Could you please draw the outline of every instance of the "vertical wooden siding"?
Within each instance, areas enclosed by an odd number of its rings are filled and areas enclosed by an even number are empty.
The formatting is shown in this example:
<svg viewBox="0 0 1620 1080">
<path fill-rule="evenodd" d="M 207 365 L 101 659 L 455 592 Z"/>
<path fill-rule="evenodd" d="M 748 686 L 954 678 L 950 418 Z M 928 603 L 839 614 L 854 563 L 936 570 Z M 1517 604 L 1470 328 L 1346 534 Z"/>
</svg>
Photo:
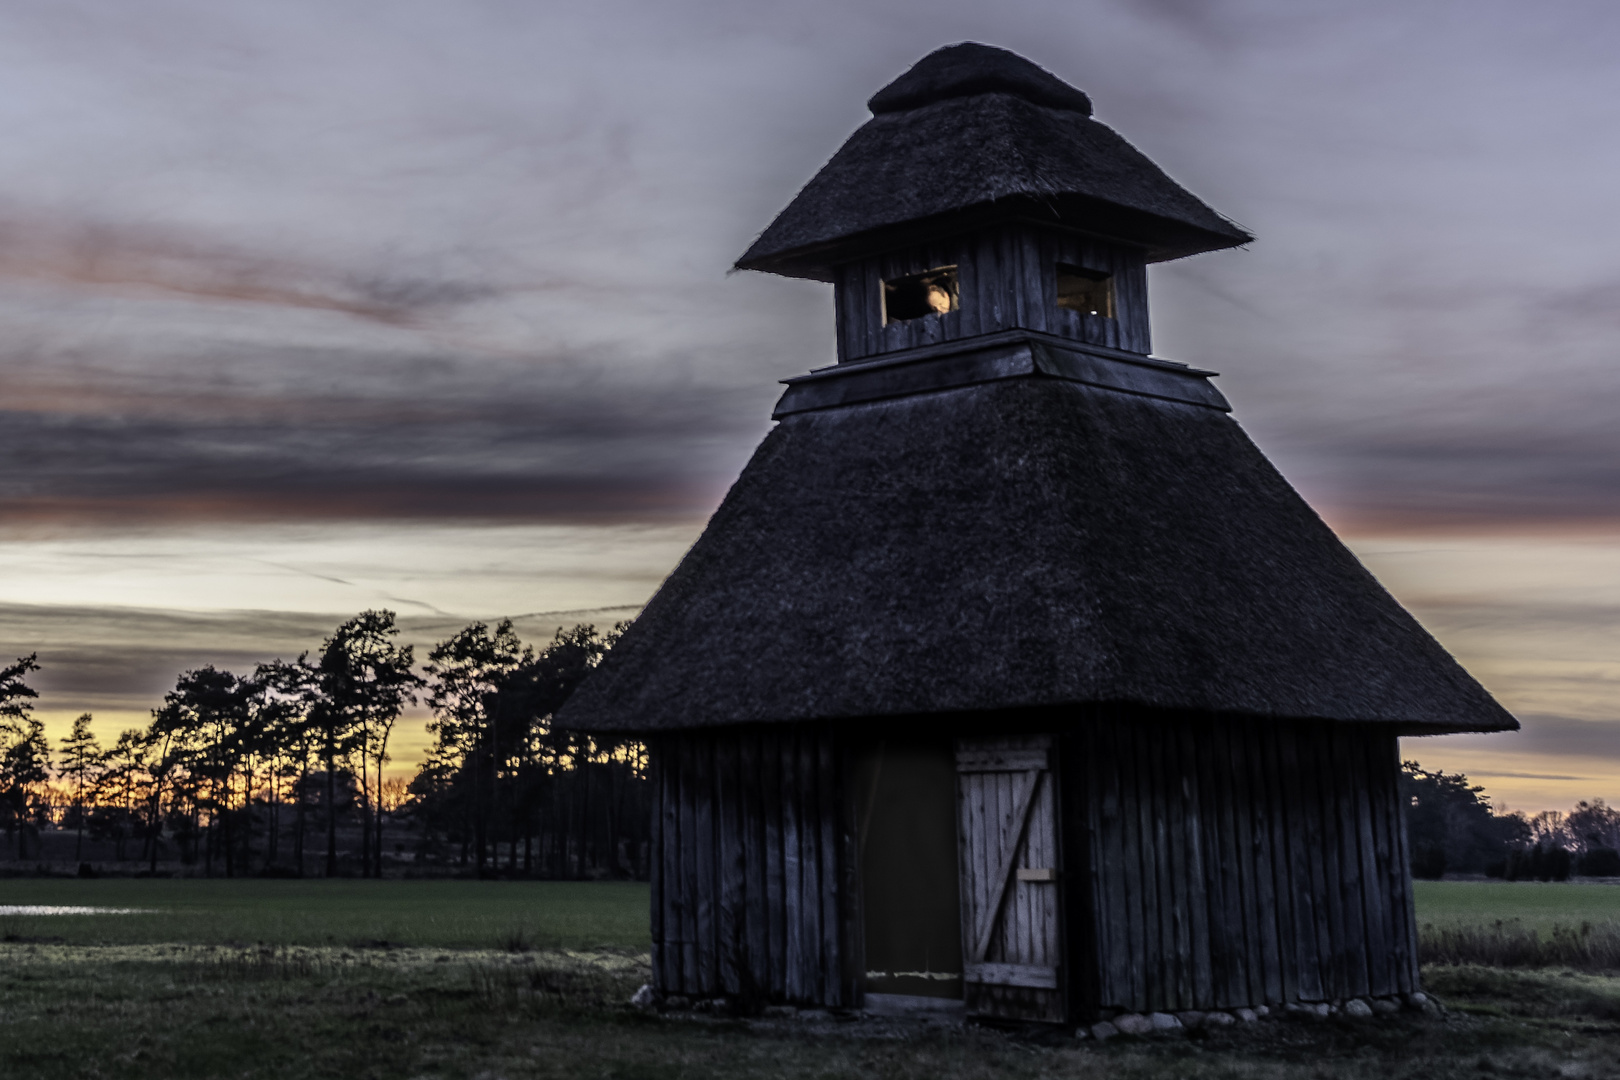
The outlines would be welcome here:
<svg viewBox="0 0 1620 1080">
<path fill-rule="evenodd" d="M 1079 341 L 1145 354 L 1150 351 L 1145 260 L 1139 251 L 1056 230 L 1013 224 L 980 233 L 877 255 L 842 266 L 835 284 L 839 357 L 843 361 L 1016 328 L 1036 330 Z M 958 267 L 959 311 L 883 324 L 882 282 L 949 265 Z M 1116 318 L 1093 316 L 1057 307 L 1055 266 L 1061 262 L 1109 273 L 1114 282 Z"/>
<path fill-rule="evenodd" d="M 853 919 L 848 908 L 850 866 L 838 769 L 832 738 L 825 728 L 783 725 L 769 728 L 688 732 L 659 739 L 651 745 L 656 785 L 651 915 L 655 985 L 664 993 L 703 997 L 729 996 L 765 1002 L 845 1006 L 855 1001 Z"/>
<path fill-rule="evenodd" d="M 1184 721 L 1128 715 L 1078 728 L 1066 759 L 1086 777 L 1085 791 L 1071 809 L 1091 871 L 1090 952 L 1097 982 L 1079 997 L 1093 1007 L 1145 1010 L 1209 1009 L 1288 1001 L 1319 1001 L 1408 992 L 1417 989 L 1416 940 L 1404 829 L 1396 784 L 1398 761 L 1394 736 L 1355 726 L 1233 719 Z"/>
</svg>

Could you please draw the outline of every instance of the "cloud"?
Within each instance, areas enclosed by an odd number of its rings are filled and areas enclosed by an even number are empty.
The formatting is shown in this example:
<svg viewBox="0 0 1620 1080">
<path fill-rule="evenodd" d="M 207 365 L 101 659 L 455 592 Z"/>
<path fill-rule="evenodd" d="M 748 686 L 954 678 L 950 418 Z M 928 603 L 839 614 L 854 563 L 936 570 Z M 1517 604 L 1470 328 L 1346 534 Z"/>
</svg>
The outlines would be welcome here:
<svg viewBox="0 0 1620 1080">
<path fill-rule="evenodd" d="M 177 342 L 163 335 L 94 342 L 68 354 L 0 348 L 0 372 L 10 372 L 8 400 L 0 406 L 0 510 L 11 523 L 395 517 L 488 517 L 564 520 L 664 519 L 710 510 L 764 430 L 776 389 L 767 378 L 742 387 L 694 373 L 683 351 L 639 358 L 609 346 L 514 356 L 441 348 L 429 342 L 316 341 L 300 346 L 241 332 L 233 342 Z"/>
<path fill-rule="evenodd" d="M 1493 764 L 1485 769 L 1469 769 L 1470 774 L 1539 779 L 1589 779 L 1593 777 L 1540 775 L 1513 770 L 1525 764 L 1560 764 L 1566 767 L 1585 760 L 1598 769 L 1620 763 L 1620 721 L 1598 721 L 1541 713 L 1520 713 L 1521 731 L 1486 735 L 1460 735 L 1439 737 L 1434 740 L 1410 740 L 1404 744 L 1408 755 L 1421 757 L 1432 747 L 1446 754 L 1489 752 Z M 1612 776 L 1603 777 L 1606 783 Z"/>
<path fill-rule="evenodd" d="M 1512 740 L 1517 746 L 1504 748 L 1510 752 L 1516 749 L 1535 754 L 1620 761 L 1620 721 L 1595 721 L 1545 714 L 1529 714 L 1521 717 L 1522 729 L 1517 739 Z"/>
<path fill-rule="evenodd" d="M 496 2 L 411 11 L 383 27 L 342 6 L 220 4 L 207 13 L 159 0 L 137 20 L 91 8 L 0 15 L 31 61 L 0 71 L 0 90 L 51 122 L 19 123 L 0 174 L 0 338 L 8 408 L 42 416 L 1 439 L 13 509 L 33 516 L 214 513 L 323 514 L 346 502 L 365 514 L 506 512 L 494 504 L 561 506 L 595 483 L 623 513 L 662 504 L 657 490 L 721 487 L 759 437 L 775 379 L 826 362 L 832 321 L 824 287 L 722 275 L 730 261 L 862 117 L 861 101 L 907 63 L 950 38 L 973 37 L 1018 46 L 1091 92 L 1103 114 L 1192 187 L 1260 233 L 1254 249 L 1154 269 L 1155 332 L 1169 355 L 1218 368 L 1246 426 L 1337 524 L 1359 529 L 1475 528 L 1620 520 L 1612 293 L 1620 277 L 1605 178 L 1615 173 L 1604 105 L 1620 96 L 1613 65 L 1570 27 L 1612 19 L 1590 4 L 1531 17 L 1504 3 L 1463 24 L 1443 9 L 1303 13 L 1282 2 L 979 6 L 949 1 L 919 22 L 901 8 L 838 3 L 836 19 L 730 2 L 683 14 L 640 3 L 553 12 Z M 521 470 L 507 500 L 493 490 Z"/>
<path fill-rule="evenodd" d="M 392 415 L 374 405 L 338 421 L 320 415 L 305 419 L 289 406 L 278 419 L 186 416 L 135 418 L 0 412 L 9 436 L 0 448 L 0 513 L 11 520 L 286 520 L 352 517 L 513 517 L 537 520 L 657 519 L 705 512 L 716 501 L 736 463 L 713 440 L 737 426 L 698 401 L 671 394 L 655 412 L 647 401 L 517 398 L 523 387 L 512 387 L 512 400 L 434 417 L 426 408 Z"/>
<path fill-rule="evenodd" d="M 257 304 L 332 312 L 393 324 L 410 324 L 446 309 L 496 297 L 502 291 L 486 281 L 417 278 L 379 270 L 360 272 L 320 262 L 230 247 L 186 234 L 176 227 L 74 219 L 13 208 L 0 219 L 0 279 L 37 279 L 55 284 L 106 290 L 161 292 L 197 300 Z"/>
</svg>

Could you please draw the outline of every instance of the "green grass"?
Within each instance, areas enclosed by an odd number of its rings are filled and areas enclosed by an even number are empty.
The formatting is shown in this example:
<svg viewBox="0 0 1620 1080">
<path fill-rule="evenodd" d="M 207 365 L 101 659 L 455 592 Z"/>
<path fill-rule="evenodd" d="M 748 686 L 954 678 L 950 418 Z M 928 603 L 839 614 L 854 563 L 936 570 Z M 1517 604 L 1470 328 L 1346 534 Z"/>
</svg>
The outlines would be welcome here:
<svg viewBox="0 0 1620 1080">
<path fill-rule="evenodd" d="M 1620 1074 L 1620 977 L 1545 967 L 1513 970 L 1462 963 L 1428 966 L 1425 984 L 1453 1009 L 1444 1021 L 1414 1015 L 1368 1023 L 1271 1021 L 1255 1027 L 1162 1040 L 1079 1043 L 1056 1034 L 928 1028 L 873 1021 L 751 1021 L 644 1015 L 624 1003 L 647 977 L 647 886 L 634 884 L 443 881 L 0 880 L 0 903 L 157 908 L 152 915 L 0 918 L 0 1077 L 33 1080 L 200 1078 L 617 1078 L 623 1080 L 868 1077 L 931 1080 L 1030 1077 L 1149 1080 L 1457 1080 L 1488 1075 L 1598 1077 Z M 1505 918 L 1550 927 L 1588 921 L 1613 924 L 1619 890 L 1603 885 L 1419 883 L 1418 918 L 1425 926 L 1488 927 Z"/>
<path fill-rule="evenodd" d="M 0 915 L 0 939 L 57 941 L 75 944 L 141 944 L 145 943 L 372 946 L 381 944 L 446 949 L 597 948 L 644 952 L 649 949 L 647 885 L 641 883 L 449 881 L 118 879 L 0 879 L 0 905 L 55 905 L 149 909 L 143 914 L 68 916 Z"/>
<path fill-rule="evenodd" d="M 1620 888 L 1606 883 L 1465 882 L 1416 882 L 1420 958 L 1425 965 L 1483 965 L 1496 968 L 1531 969 L 1566 968 L 1595 973 L 1620 973 Z"/>
<path fill-rule="evenodd" d="M 633 883 L 203 879 L 0 879 L 0 905 L 77 905 L 153 909 L 151 914 L 108 916 L 0 916 L 0 938 L 54 939 L 83 944 L 159 943 L 365 946 L 383 941 L 394 945 L 483 950 L 521 943 L 535 947 L 609 947 L 639 951 L 649 948 L 646 885 Z M 1417 882 L 1416 901 L 1419 923 L 1435 927 L 1486 926 L 1501 920 L 1548 934 L 1555 925 L 1620 923 L 1620 886 L 1576 883 Z"/>
<path fill-rule="evenodd" d="M 311 948 L 230 950 L 207 947 L 0 945 L 0 1076 L 22 1080 L 200 1080 L 217 1077 L 267 1080 L 424 1078 L 506 1080 L 740 1080 L 747 1077 L 960 1080 L 1031 1078 L 1110 1080 L 1452 1080 L 1485 1076 L 1594 1077 L 1615 1075 L 1620 1043 L 1613 1020 L 1620 1002 L 1620 980 L 1449 968 L 1441 977 L 1455 1012 L 1443 1021 L 1412 1015 L 1370 1022 L 1272 1020 L 1253 1027 L 1156 1040 L 1080 1043 L 1056 1033 L 932 1028 L 875 1021 L 749 1021 L 642 1015 L 622 1003 L 646 973 L 644 959 L 612 955 Z"/>
<path fill-rule="evenodd" d="M 1620 922 L 1620 886 L 1606 884 L 1518 882 L 1416 881 L 1415 905 L 1418 922 L 1437 926 L 1484 925 L 1498 921 L 1517 922 L 1546 934 L 1556 925 L 1575 926 L 1586 923 Z"/>
<path fill-rule="evenodd" d="M 647 886 L 635 883 L 197 879 L 0 879 L 0 905 L 74 905 L 152 909 L 150 914 L 107 916 L 0 916 L 0 938 L 54 939 L 82 944 L 159 943 L 364 946 L 384 942 L 394 945 L 483 950 L 511 945 L 580 948 L 604 945 L 634 951 L 648 950 Z M 1620 886 L 1576 883 L 1417 882 L 1416 903 L 1419 922 L 1433 927 L 1488 926 L 1500 920 L 1547 934 L 1557 925 L 1620 923 Z"/>
</svg>

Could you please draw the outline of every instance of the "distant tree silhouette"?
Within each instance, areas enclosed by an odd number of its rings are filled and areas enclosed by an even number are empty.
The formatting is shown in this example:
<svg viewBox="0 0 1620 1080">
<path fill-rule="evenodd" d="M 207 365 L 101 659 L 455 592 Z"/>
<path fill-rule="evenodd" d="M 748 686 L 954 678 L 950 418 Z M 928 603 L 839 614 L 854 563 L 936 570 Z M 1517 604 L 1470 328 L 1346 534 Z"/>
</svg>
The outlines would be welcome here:
<svg viewBox="0 0 1620 1080">
<path fill-rule="evenodd" d="M 430 650 L 427 671 L 431 687 L 428 698 L 436 717 L 428 729 L 437 739 L 433 764 L 448 777 L 459 771 L 465 778 L 467 790 L 460 801 L 464 809 L 466 832 L 472 836 L 477 868 L 482 871 L 487 864 L 490 819 L 502 770 L 502 758 L 511 761 L 513 714 L 519 711 L 501 697 L 518 668 L 533 661 L 532 650 L 524 649 L 509 620 L 505 620 L 491 634 L 485 623 L 475 622 Z"/>
<path fill-rule="evenodd" d="M 308 662 L 307 654 L 290 663 L 278 660 L 258 666 L 254 677 L 260 689 L 266 742 L 272 755 L 270 778 L 268 863 L 275 864 L 279 859 L 279 837 L 282 830 L 281 811 L 289 792 L 295 801 L 292 859 L 298 875 L 303 876 L 310 770 L 320 748 L 320 736 L 311 717 L 320 700 L 319 672 Z"/>
<path fill-rule="evenodd" d="M 145 732 L 138 729 L 126 729 L 120 733 L 116 742 L 104 755 L 96 789 L 96 799 L 100 813 L 97 820 L 103 830 L 111 836 L 115 843 L 116 858 L 122 860 L 125 856 L 125 842 L 136 829 L 139 816 L 136 808 L 143 802 L 142 791 L 147 778 L 147 756 L 149 745 Z"/>
<path fill-rule="evenodd" d="M 150 872 L 170 858 L 226 874 L 305 872 L 306 835 L 323 819 L 327 836 L 325 872 L 339 873 L 338 821 L 351 812 L 360 817 L 360 872 L 382 876 L 384 817 L 410 817 L 420 826 L 424 853 L 442 841 L 461 844 L 463 862 L 475 852 L 478 871 L 569 876 L 644 875 L 649 805 L 646 752 L 639 744 L 557 730 L 551 718 L 617 639 L 621 626 L 603 635 L 587 625 L 560 631 L 541 649 L 520 642 L 511 622 L 472 624 L 432 649 L 424 679 L 413 670 L 413 649 L 400 643 L 396 616 L 390 611 L 366 611 L 340 624 L 315 653 L 258 665 L 248 677 L 208 665 L 181 673 L 145 728 L 125 730 L 104 752 L 87 712 L 60 741 L 59 789 L 51 789 L 51 746 L 32 711 L 36 693 L 25 680 L 39 666 L 31 655 L 0 671 L 0 810 L 21 859 L 43 823 L 75 828 L 74 859 L 83 859 L 95 841 L 113 840 L 119 860 L 133 837 Z M 435 747 L 409 784 L 385 778 L 393 731 L 402 712 L 427 687 Z M 282 841 L 290 839 L 292 870 L 283 864 Z"/>
<path fill-rule="evenodd" d="M 1582 853 L 1597 850 L 1615 851 L 1620 848 L 1620 808 L 1609 807 L 1602 798 L 1589 801 L 1581 801 L 1564 817 L 1563 824 L 1569 836 L 1570 846 Z"/>
<path fill-rule="evenodd" d="M 34 788 L 47 782 L 50 777 L 50 754 L 42 723 L 32 715 L 33 702 L 38 693 L 24 682 L 28 673 L 39 670 L 34 653 L 0 670 L 0 806 L 5 812 L 8 829 L 15 831 L 18 860 L 26 858 L 26 839 L 36 810 Z"/>
<path fill-rule="evenodd" d="M 75 861 L 82 858 L 86 811 L 85 795 L 87 787 L 93 789 L 98 779 L 105 755 L 90 727 L 93 719 L 92 714 L 84 713 L 75 719 L 70 734 L 59 741 L 62 753 L 60 774 L 71 781 L 74 793 L 72 815 L 76 826 Z"/>
<path fill-rule="evenodd" d="M 337 871 L 334 777 L 338 756 L 357 752 L 361 764 L 362 842 L 362 867 L 367 876 L 381 876 L 381 797 L 373 796 L 370 781 L 373 774 L 380 787 L 390 734 L 405 705 L 415 701 L 415 691 L 424 681 L 413 672 L 413 647 L 394 642 L 399 632 L 393 611 L 367 611 L 342 624 L 322 646 L 319 664 L 319 696 L 311 715 L 322 735 L 322 755 L 327 767 L 327 814 L 328 842 L 326 874 L 333 877 Z"/>
<path fill-rule="evenodd" d="M 1403 761 L 1399 787 L 1407 806 L 1406 815 L 1412 874 L 1417 877 L 1438 878 L 1448 870 L 1480 872 L 1501 863 L 1511 846 L 1525 841 L 1530 829 L 1523 816 L 1495 813 L 1482 786 L 1471 783 L 1465 775 L 1424 770 L 1417 762 Z"/>
<path fill-rule="evenodd" d="M 550 875 L 584 877 L 592 870 L 640 875 L 648 805 L 645 752 L 637 742 L 598 739 L 555 729 L 550 719 L 618 638 L 623 626 L 603 636 L 588 625 L 560 631 L 539 653 L 519 641 L 508 620 L 494 627 L 474 622 L 429 653 L 429 702 L 436 716 L 429 729 L 437 741 L 411 784 L 412 809 L 424 826 L 449 838 L 459 836 L 465 862 L 470 844 L 480 874 L 500 869 L 499 843 L 507 843 L 506 873 L 535 872 L 535 839 L 541 840 L 541 859 Z"/>
<path fill-rule="evenodd" d="M 238 776 L 250 762 L 258 735 L 254 704 L 259 689 L 253 681 L 210 666 L 183 673 L 159 710 L 154 710 L 153 734 L 165 741 L 165 770 L 171 777 L 171 786 L 188 804 L 192 834 L 203 837 L 205 867 L 211 872 L 216 849 L 223 852 L 227 877 L 235 876 L 236 850 L 233 826 L 240 817 L 235 813 Z"/>
</svg>

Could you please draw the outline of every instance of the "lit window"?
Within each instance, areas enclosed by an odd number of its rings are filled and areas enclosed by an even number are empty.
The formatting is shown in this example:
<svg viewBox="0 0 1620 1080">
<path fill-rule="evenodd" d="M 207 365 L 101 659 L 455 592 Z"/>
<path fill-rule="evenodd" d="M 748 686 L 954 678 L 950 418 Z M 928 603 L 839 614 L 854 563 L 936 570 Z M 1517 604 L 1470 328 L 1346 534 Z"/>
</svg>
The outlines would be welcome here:
<svg viewBox="0 0 1620 1080">
<path fill-rule="evenodd" d="M 1057 306 L 1085 314 L 1114 318 L 1114 306 L 1112 280 L 1109 274 L 1072 265 L 1059 263 L 1056 267 L 1057 295 Z"/>
<path fill-rule="evenodd" d="M 952 266 L 931 269 L 922 273 L 884 281 L 883 286 L 885 324 L 959 310 L 957 268 Z"/>
</svg>

